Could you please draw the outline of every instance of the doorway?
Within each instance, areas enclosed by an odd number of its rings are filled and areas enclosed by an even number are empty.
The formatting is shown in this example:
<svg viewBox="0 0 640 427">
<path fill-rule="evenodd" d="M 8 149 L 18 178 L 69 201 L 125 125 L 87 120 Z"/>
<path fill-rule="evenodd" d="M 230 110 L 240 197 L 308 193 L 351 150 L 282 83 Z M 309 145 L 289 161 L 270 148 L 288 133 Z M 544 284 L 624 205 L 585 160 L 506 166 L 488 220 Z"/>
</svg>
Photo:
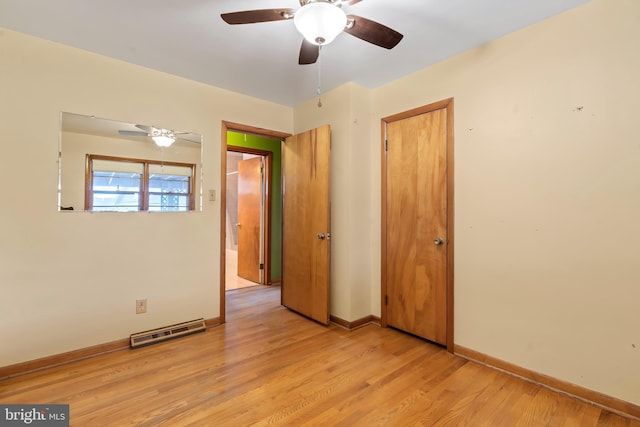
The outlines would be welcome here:
<svg viewBox="0 0 640 427">
<path fill-rule="evenodd" d="M 223 324 L 226 319 L 226 292 L 225 288 L 226 276 L 227 198 L 227 150 L 235 145 L 228 144 L 234 137 L 247 138 L 251 136 L 269 139 L 280 146 L 282 158 L 282 180 L 274 178 L 271 183 L 278 183 L 287 188 L 287 198 L 283 190 L 279 193 L 284 203 L 268 202 L 265 211 L 280 209 L 281 221 L 273 219 L 266 221 L 267 227 L 265 266 L 266 285 L 275 284 L 275 276 L 267 266 L 280 267 L 281 301 L 282 305 L 300 314 L 323 324 L 329 324 L 330 278 L 330 220 L 329 173 L 331 137 L 330 125 L 326 125 L 294 135 L 226 122 L 222 122 L 222 166 L 220 251 L 220 320 Z M 282 247 L 279 251 L 271 250 L 279 236 Z M 267 198 L 278 193 L 267 188 Z M 272 232 L 270 225 L 279 226 L 278 232 Z M 288 158 L 284 162 L 285 149 Z M 279 169 L 274 165 L 273 172 Z"/>
<path fill-rule="evenodd" d="M 264 159 L 265 181 L 269 181 L 264 186 L 264 209 L 261 215 L 262 221 L 262 232 L 259 232 L 261 242 L 259 247 L 263 254 L 262 258 L 259 282 L 264 285 L 279 285 L 281 278 L 281 201 L 282 193 L 280 185 L 281 163 L 281 143 L 289 134 L 228 122 L 222 122 L 222 177 L 220 201 L 221 205 L 221 236 L 220 271 L 220 321 L 225 323 L 225 296 L 228 281 L 237 280 L 237 264 L 227 256 L 228 247 L 232 248 L 239 237 L 236 232 L 238 223 L 242 228 L 242 223 L 229 214 L 227 204 L 237 204 L 232 193 L 228 198 L 228 189 L 238 177 L 233 171 L 233 166 L 228 170 L 228 154 L 243 157 Z M 240 282 L 245 285 L 254 286 L 259 284 L 252 281 Z"/>
<path fill-rule="evenodd" d="M 250 152 L 245 148 L 228 146 L 226 174 L 227 178 L 226 189 L 226 275 L 225 290 L 229 290 L 265 284 L 268 276 L 265 271 L 265 260 L 270 251 L 268 245 L 270 237 L 266 231 L 266 226 L 269 220 L 269 209 L 268 190 L 271 186 L 269 170 L 271 169 L 271 153 L 266 154 Z"/>
<path fill-rule="evenodd" d="M 382 322 L 382 326 L 390 326 L 442 345 L 453 352 L 453 98 L 383 119 L 382 200 Z"/>
</svg>

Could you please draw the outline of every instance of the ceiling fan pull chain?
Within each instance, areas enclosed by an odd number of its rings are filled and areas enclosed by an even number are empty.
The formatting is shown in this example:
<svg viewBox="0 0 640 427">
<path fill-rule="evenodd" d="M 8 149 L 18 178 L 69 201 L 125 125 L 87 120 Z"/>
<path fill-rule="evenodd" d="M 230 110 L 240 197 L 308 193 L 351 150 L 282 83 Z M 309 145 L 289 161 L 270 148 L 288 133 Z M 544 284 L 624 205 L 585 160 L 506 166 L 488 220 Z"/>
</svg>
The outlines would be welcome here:
<svg viewBox="0 0 640 427">
<path fill-rule="evenodd" d="M 318 66 L 318 82 L 317 86 L 318 104 L 317 103 L 318 108 L 322 108 L 321 93 L 321 56 L 320 54 L 323 46 L 319 46 L 319 50 L 318 61 L 317 60 Z"/>
</svg>

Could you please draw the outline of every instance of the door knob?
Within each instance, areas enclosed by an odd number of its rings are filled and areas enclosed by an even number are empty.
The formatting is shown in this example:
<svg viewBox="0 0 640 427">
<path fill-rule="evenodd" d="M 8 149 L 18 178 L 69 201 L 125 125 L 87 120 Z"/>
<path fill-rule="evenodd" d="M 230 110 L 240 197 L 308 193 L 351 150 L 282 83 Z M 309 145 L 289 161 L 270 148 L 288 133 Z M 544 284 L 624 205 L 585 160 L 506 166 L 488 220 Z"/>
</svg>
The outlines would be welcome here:
<svg viewBox="0 0 640 427">
<path fill-rule="evenodd" d="M 240 223 L 236 223 L 236 226 L 239 227 L 242 225 Z"/>
<path fill-rule="evenodd" d="M 323 240 L 324 240 L 326 236 L 325 235 L 324 233 L 318 233 L 317 236 L 318 239 Z"/>
<path fill-rule="evenodd" d="M 442 238 L 439 237 L 434 240 L 434 244 L 439 246 L 440 244 L 441 246 L 444 242 Z"/>
</svg>

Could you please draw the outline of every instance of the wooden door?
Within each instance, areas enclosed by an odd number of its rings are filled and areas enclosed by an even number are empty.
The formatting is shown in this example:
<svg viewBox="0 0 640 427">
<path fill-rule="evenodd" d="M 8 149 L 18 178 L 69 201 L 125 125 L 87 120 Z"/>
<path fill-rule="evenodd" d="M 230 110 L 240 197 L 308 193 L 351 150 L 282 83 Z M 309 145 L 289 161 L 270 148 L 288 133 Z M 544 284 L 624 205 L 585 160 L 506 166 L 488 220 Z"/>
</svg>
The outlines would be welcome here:
<svg viewBox="0 0 640 427">
<path fill-rule="evenodd" d="M 330 126 L 325 126 L 287 138 L 283 144 L 282 162 L 283 196 L 283 229 L 282 304 L 288 308 L 323 324 L 329 324 L 330 260 L 330 205 L 329 200 L 330 156 Z"/>
<path fill-rule="evenodd" d="M 263 162 L 261 157 L 256 157 L 238 162 L 238 222 L 237 226 L 238 240 L 238 256 L 237 275 L 252 282 L 260 283 L 261 245 L 261 226 L 263 195 Z"/>
<path fill-rule="evenodd" d="M 383 304 L 386 304 L 386 321 L 388 325 L 441 344 L 448 345 L 448 302 L 448 248 L 449 244 L 448 203 L 448 155 L 450 126 L 448 108 L 438 108 L 434 110 L 386 121 L 386 171 L 383 184 L 385 211 L 383 243 L 383 284 L 386 288 Z"/>
</svg>

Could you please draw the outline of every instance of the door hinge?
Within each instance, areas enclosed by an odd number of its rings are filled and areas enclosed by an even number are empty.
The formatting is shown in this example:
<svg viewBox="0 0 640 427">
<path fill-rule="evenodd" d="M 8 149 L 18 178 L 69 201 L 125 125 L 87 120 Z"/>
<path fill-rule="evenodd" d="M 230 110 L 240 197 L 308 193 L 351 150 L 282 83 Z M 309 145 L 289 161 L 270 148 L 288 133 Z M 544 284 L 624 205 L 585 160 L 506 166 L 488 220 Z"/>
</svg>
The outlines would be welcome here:
<svg viewBox="0 0 640 427">
<path fill-rule="evenodd" d="M 388 140 L 385 139 L 384 147 L 384 151 L 387 152 L 388 150 Z"/>
<path fill-rule="evenodd" d="M 264 264 L 262 263 L 259 264 L 259 269 L 262 270 L 264 270 Z"/>
<path fill-rule="evenodd" d="M 388 295 L 385 295 L 385 299 L 384 302 L 385 300 L 385 305 L 388 305 Z"/>
</svg>

